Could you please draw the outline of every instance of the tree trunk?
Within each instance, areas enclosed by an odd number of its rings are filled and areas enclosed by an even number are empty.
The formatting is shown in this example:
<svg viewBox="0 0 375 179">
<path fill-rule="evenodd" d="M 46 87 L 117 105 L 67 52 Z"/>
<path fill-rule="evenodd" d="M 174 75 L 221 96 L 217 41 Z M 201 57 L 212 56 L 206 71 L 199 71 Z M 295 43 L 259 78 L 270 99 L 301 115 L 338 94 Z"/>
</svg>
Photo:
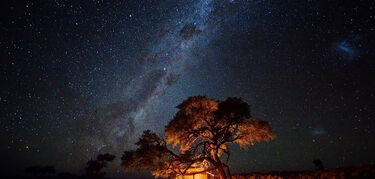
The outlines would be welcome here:
<svg viewBox="0 0 375 179">
<path fill-rule="evenodd" d="M 227 179 L 226 174 L 223 167 L 221 166 L 223 165 L 219 166 L 218 168 L 220 179 Z"/>
<path fill-rule="evenodd" d="M 228 178 L 231 179 L 232 179 L 231 173 L 229 167 L 227 168 L 228 172 Z"/>
<path fill-rule="evenodd" d="M 214 160 L 216 164 L 215 165 L 217 168 L 219 173 L 220 179 L 227 179 L 226 173 L 224 169 L 224 166 L 220 160 L 219 156 L 217 155 L 218 151 L 214 151 Z"/>
</svg>

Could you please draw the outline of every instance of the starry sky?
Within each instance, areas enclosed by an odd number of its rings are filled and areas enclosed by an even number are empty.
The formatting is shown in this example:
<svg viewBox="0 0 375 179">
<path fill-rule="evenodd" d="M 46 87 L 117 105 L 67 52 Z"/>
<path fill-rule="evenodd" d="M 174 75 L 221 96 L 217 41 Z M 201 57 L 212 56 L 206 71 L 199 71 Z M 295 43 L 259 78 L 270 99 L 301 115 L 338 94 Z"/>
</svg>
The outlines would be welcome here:
<svg viewBox="0 0 375 179">
<path fill-rule="evenodd" d="M 326 168 L 364 164 L 375 164 L 375 123 L 374 119 L 375 93 L 375 9 L 375 1 L 367 0 L 165 0 L 82 1 L 43 0 L 39 1 L 1 1 L 0 22 L 0 139 L 1 173 L 7 175 L 21 174 L 25 167 L 32 165 L 55 165 L 58 172 L 63 171 L 82 173 L 87 161 L 100 153 L 110 152 L 120 157 L 123 151 L 131 149 L 143 130 L 150 129 L 162 135 L 164 127 L 177 111 L 175 106 L 190 96 L 202 95 L 221 100 L 230 97 L 241 97 L 251 105 L 252 115 L 267 120 L 273 128 L 277 138 L 269 143 L 256 145 L 245 151 L 233 145 L 230 165 L 232 173 L 269 170 L 306 170 L 314 168 L 313 159 L 321 159 Z M 106 171 L 113 176 L 124 176 L 119 165 L 120 161 L 116 160 Z"/>
</svg>

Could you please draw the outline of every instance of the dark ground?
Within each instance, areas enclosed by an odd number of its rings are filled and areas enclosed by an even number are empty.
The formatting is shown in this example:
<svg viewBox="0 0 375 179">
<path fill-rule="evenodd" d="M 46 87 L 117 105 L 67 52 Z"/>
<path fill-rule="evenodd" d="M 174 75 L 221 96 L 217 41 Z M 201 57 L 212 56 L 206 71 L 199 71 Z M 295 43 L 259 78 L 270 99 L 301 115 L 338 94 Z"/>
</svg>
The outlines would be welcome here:
<svg viewBox="0 0 375 179">
<path fill-rule="evenodd" d="M 337 168 L 321 170 L 311 171 L 276 171 L 244 173 L 237 174 L 233 174 L 232 179 L 288 179 L 311 178 L 334 178 L 338 179 L 355 178 L 360 178 L 375 179 L 375 165 L 363 165 L 361 166 L 354 166 Z M 40 179 L 73 178 L 81 178 L 88 179 L 93 177 L 77 176 L 78 175 L 63 173 L 65 174 L 60 174 L 56 176 L 38 176 L 34 177 L 30 176 L 5 176 L 0 178 L 12 178 L 29 179 L 36 178 Z M 152 179 L 150 178 L 132 178 L 133 179 Z M 106 177 L 106 179 L 116 179 L 114 178 Z"/>
<path fill-rule="evenodd" d="M 351 178 L 362 178 L 375 179 L 375 165 L 364 165 L 362 166 L 355 166 L 338 168 L 322 170 L 312 171 L 283 171 L 261 172 L 248 173 L 238 174 L 234 174 L 232 178 L 235 179 L 272 179 L 277 179 L 286 178 L 290 179 L 305 178 L 334 178 L 338 179 Z"/>
</svg>

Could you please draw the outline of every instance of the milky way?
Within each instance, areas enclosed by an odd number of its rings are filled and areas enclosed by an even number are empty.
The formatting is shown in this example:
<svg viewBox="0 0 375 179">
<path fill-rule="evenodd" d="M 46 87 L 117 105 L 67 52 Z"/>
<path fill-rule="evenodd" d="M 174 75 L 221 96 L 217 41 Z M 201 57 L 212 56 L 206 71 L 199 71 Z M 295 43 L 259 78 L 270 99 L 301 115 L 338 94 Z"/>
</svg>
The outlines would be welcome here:
<svg viewBox="0 0 375 179">
<path fill-rule="evenodd" d="M 143 130 L 150 129 L 162 135 L 164 127 L 176 112 L 175 106 L 190 96 L 203 95 L 221 100 L 230 97 L 241 97 L 251 105 L 253 115 L 269 121 L 278 138 L 270 143 L 258 145 L 245 152 L 233 146 L 231 165 L 233 172 L 240 172 L 256 170 L 302 170 L 314 168 L 312 160 L 320 158 L 327 167 L 373 163 L 375 146 L 371 140 L 374 135 L 374 60 L 374 28 L 371 24 L 373 20 L 374 1 L 351 2 L 239 0 L 162 0 L 103 2 L 99 1 L 69 2 L 58 0 L 42 2 L 7 2 L 2 6 L 5 18 L 1 20 L 1 31 L 0 48 L 4 60 L 1 65 L 1 83 L 0 104 L 1 109 L 0 134 L 2 159 L 10 162 L 1 169 L 10 174 L 22 172 L 24 167 L 37 164 L 45 165 L 54 164 L 58 170 L 82 173 L 86 162 L 100 153 L 108 152 L 115 154 L 119 158 L 124 150 L 133 149 L 136 141 Z M 109 168 L 110 175 L 123 175 L 117 159 Z"/>
<path fill-rule="evenodd" d="M 213 5 L 212 1 L 200 1 L 196 2 L 190 2 L 188 8 L 171 14 L 170 19 L 166 22 L 162 22 L 155 27 L 160 30 L 153 41 L 150 47 L 145 47 L 149 50 L 142 57 L 144 61 L 135 77 L 123 88 L 119 88 L 111 94 L 111 98 L 118 100 L 117 104 L 111 104 L 100 111 L 101 115 L 97 116 L 99 121 L 94 123 L 95 129 L 104 133 L 103 136 L 94 135 L 94 138 L 85 138 L 78 143 L 85 143 L 95 141 L 95 144 L 90 144 L 100 151 L 118 152 L 133 144 L 138 136 L 139 132 L 148 129 L 155 129 L 159 131 L 165 124 L 166 120 L 156 120 L 161 107 L 161 105 L 171 104 L 169 107 L 178 102 L 170 103 L 171 99 L 176 99 L 169 94 L 176 95 L 176 89 L 170 89 L 171 86 L 177 86 L 177 88 L 183 88 L 187 84 L 179 81 L 189 74 L 184 71 L 191 65 L 199 63 L 200 58 L 192 53 L 206 46 L 214 36 L 215 28 L 210 25 L 208 21 L 213 9 Z M 183 89 L 177 99 L 182 99 L 186 96 L 186 91 Z M 167 117 L 163 115 L 159 117 Z"/>
</svg>

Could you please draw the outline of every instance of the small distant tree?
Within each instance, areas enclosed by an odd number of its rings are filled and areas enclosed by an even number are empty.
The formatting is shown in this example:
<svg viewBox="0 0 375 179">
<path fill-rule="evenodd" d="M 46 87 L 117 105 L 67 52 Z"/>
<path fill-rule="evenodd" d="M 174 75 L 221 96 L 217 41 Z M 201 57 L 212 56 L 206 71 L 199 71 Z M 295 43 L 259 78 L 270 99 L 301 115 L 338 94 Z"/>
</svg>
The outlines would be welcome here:
<svg viewBox="0 0 375 179">
<path fill-rule="evenodd" d="M 168 124 L 165 129 L 166 140 L 154 133 L 148 130 L 143 132 L 143 134 L 136 144 L 138 149 L 130 151 L 125 151 L 122 157 L 122 165 L 126 172 L 137 169 L 150 170 L 156 178 L 164 178 L 176 175 L 183 175 L 194 165 L 208 162 L 209 166 L 214 166 L 210 169 L 217 169 L 221 179 L 230 178 L 224 169 L 229 160 L 230 152 L 228 149 L 228 145 L 236 143 L 245 149 L 249 146 L 259 142 L 269 141 L 275 137 L 268 122 L 252 118 L 250 111 L 250 106 L 240 98 L 228 98 L 224 101 L 219 101 L 201 96 L 196 96 L 187 99 L 177 106 L 179 110 L 172 120 Z"/>
<path fill-rule="evenodd" d="M 105 154 L 99 154 L 97 157 L 97 161 L 101 162 L 105 164 L 107 163 L 105 162 L 112 162 L 115 158 L 115 156 L 107 153 Z"/>
<path fill-rule="evenodd" d="M 57 177 L 60 178 L 68 178 L 69 179 L 74 178 L 78 178 L 78 176 L 76 174 L 68 172 L 61 172 L 63 173 L 59 173 Z"/>
<path fill-rule="evenodd" d="M 105 154 L 100 154 L 98 155 L 96 160 L 91 160 L 87 162 L 87 165 L 85 169 L 86 171 L 86 175 L 95 178 L 103 178 L 105 174 L 105 172 L 101 172 L 102 169 L 107 166 L 107 163 L 113 161 L 115 158 L 115 156 L 107 153 Z"/>
<path fill-rule="evenodd" d="M 34 176 L 35 176 L 39 175 L 41 171 L 40 171 L 42 167 L 40 166 L 29 166 L 31 167 L 27 167 L 25 170 L 26 173 L 29 173 L 33 175 Z"/>
<path fill-rule="evenodd" d="M 51 165 L 52 166 L 44 166 L 40 168 L 40 173 L 44 175 L 52 175 L 56 173 L 55 167 Z"/>
<path fill-rule="evenodd" d="M 316 168 L 316 170 L 324 170 L 324 167 L 322 161 L 318 159 L 314 160 L 313 162 Z"/>
</svg>

